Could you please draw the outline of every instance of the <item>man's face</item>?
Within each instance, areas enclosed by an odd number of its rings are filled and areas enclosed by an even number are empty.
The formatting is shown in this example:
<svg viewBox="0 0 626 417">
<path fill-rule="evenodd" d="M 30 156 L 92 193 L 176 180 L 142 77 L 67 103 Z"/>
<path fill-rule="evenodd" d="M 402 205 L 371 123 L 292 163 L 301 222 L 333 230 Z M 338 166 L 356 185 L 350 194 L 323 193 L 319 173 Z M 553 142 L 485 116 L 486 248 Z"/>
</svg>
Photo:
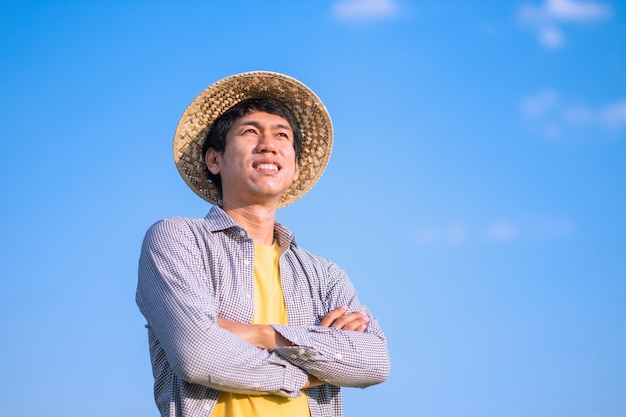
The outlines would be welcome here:
<svg viewBox="0 0 626 417">
<path fill-rule="evenodd" d="M 210 148 L 205 156 L 208 167 L 212 174 L 221 174 L 223 200 L 224 206 L 235 205 L 261 204 L 272 202 L 277 203 L 282 195 L 299 175 L 293 140 L 293 132 L 288 122 L 282 117 L 262 112 L 253 112 L 236 120 L 226 135 L 226 145 L 223 155 Z"/>
</svg>

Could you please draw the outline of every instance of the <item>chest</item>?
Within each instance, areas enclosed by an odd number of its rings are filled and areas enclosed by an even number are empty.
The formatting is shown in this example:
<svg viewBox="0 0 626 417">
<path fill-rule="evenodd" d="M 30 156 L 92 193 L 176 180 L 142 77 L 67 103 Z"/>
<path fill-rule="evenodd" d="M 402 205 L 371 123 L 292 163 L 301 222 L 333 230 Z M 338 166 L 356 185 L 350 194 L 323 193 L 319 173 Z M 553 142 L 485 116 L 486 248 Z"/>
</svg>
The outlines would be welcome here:
<svg viewBox="0 0 626 417">
<path fill-rule="evenodd" d="M 254 248 L 243 245 L 228 253 L 210 253 L 206 262 L 206 280 L 207 297 L 211 299 L 218 316 L 243 323 L 252 323 L 259 300 L 255 300 Z M 326 301 L 327 288 L 325 284 L 327 281 L 324 269 L 308 259 L 304 259 L 288 251 L 280 256 L 278 264 L 279 268 L 279 280 L 289 325 L 304 326 L 318 324 L 327 312 Z M 275 300 L 268 300 L 264 308 L 278 308 Z"/>
</svg>

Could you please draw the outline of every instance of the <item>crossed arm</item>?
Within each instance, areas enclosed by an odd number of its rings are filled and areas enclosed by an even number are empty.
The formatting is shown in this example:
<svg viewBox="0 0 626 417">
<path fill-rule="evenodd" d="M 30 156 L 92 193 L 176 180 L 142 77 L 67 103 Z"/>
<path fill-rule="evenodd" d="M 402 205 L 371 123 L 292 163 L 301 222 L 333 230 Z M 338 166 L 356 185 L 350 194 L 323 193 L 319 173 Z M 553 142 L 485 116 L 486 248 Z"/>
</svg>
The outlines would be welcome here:
<svg viewBox="0 0 626 417">
<path fill-rule="evenodd" d="M 332 279 L 332 288 L 328 288 L 327 298 L 330 310 L 317 325 L 284 326 L 278 325 L 253 325 L 227 320 L 221 316 L 207 276 L 213 272 L 207 269 L 211 261 L 207 256 L 208 248 L 200 246 L 190 227 L 182 220 L 173 219 L 156 224 L 147 234 L 140 259 L 137 303 L 148 322 L 151 338 L 151 351 L 154 357 L 167 360 L 167 367 L 183 381 L 229 392 L 254 394 L 271 393 L 288 396 L 299 396 L 301 389 L 326 383 L 331 385 L 363 387 L 381 382 L 388 376 L 389 362 L 384 336 L 373 318 L 360 311 L 364 307 L 359 302 L 354 289 L 345 275 L 331 264 L 324 265 Z"/>
<path fill-rule="evenodd" d="M 271 325 L 244 324 L 222 318 L 218 318 L 217 322 L 219 326 L 233 333 L 248 342 L 262 349 L 271 350 L 285 346 L 293 346 L 293 343 L 280 334 Z M 348 330 L 362 332 L 366 330 L 369 319 L 365 313 L 358 311 L 346 314 L 347 306 L 340 306 L 327 314 L 321 321 L 320 326 L 335 328 L 341 330 Z"/>
<path fill-rule="evenodd" d="M 295 346 L 292 342 L 275 330 L 272 326 L 268 325 L 245 324 L 221 318 L 218 318 L 217 323 L 218 325 L 257 347 L 263 349 L 270 351 L 280 347 L 289 346 Z M 348 306 L 340 306 L 327 314 L 319 324 L 323 327 L 330 327 L 342 330 L 347 330 L 361 332 L 366 330 L 369 319 L 366 313 L 357 311 L 346 314 Z M 319 378 L 309 374 L 309 379 L 303 388 L 308 388 L 324 384 Z"/>
</svg>

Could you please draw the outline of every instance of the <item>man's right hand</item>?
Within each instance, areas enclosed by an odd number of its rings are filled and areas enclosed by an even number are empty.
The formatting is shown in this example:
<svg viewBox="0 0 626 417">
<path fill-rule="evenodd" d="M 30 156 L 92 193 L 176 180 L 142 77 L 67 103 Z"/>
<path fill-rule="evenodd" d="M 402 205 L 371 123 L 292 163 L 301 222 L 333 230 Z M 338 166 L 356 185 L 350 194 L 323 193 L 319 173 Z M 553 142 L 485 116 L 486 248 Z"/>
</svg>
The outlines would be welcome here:
<svg viewBox="0 0 626 417">
<path fill-rule="evenodd" d="M 348 306 L 340 306 L 327 314 L 320 323 L 320 326 L 336 328 L 342 330 L 348 330 L 362 332 L 366 330 L 369 318 L 365 312 L 357 311 L 347 314 L 346 313 Z"/>
</svg>

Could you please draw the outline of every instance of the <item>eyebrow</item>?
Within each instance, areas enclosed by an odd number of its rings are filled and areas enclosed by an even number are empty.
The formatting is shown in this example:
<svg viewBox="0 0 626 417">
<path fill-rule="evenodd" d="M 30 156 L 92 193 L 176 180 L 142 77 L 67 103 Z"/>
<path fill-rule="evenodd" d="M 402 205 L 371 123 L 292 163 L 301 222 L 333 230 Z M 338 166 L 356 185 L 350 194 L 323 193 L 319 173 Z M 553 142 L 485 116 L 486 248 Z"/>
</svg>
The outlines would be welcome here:
<svg viewBox="0 0 626 417">
<path fill-rule="evenodd" d="M 259 128 L 261 127 L 261 123 L 257 121 L 253 120 L 248 120 L 250 121 L 243 121 L 240 126 L 244 126 L 248 125 L 253 126 Z M 286 129 L 292 131 L 294 131 L 293 130 L 289 124 L 280 123 L 276 123 L 271 126 L 273 128 Z"/>
</svg>

